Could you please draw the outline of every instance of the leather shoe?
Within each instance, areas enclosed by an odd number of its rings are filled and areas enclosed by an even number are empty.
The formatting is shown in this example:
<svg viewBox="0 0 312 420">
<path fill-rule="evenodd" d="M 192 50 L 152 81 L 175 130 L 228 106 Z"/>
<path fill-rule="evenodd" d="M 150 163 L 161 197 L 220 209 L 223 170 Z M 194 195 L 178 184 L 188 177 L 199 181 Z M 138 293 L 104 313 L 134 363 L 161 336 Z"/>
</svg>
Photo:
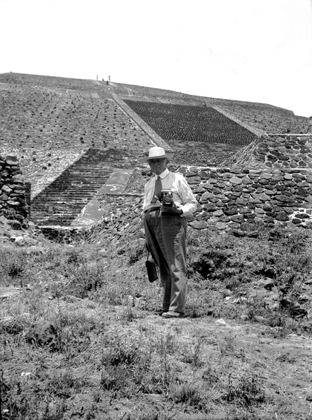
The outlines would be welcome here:
<svg viewBox="0 0 312 420">
<path fill-rule="evenodd" d="M 168 312 L 164 312 L 162 315 L 163 318 L 181 318 L 185 315 L 182 313 L 170 311 Z"/>
</svg>

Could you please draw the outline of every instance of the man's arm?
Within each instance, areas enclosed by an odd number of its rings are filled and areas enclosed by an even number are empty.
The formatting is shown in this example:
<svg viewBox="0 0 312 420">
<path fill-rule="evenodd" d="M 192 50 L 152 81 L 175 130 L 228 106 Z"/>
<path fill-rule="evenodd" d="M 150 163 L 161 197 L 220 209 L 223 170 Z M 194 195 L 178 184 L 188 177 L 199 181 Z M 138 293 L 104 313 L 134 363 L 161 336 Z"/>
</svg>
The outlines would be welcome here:
<svg viewBox="0 0 312 420">
<path fill-rule="evenodd" d="M 184 177 L 180 177 L 182 178 L 179 181 L 179 194 L 181 198 L 182 204 L 178 204 L 177 207 L 182 210 L 183 214 L 183 216 L 188 216 L 195 212 L 197 208 L 198 203 L 189 185 Z"/>
<path fill-rule="evenodd" d="M 192 214 L 197 208 L 197 201 L 191 189 L 183 175 L 176 174 L 176 176 L 179 176 L 179 179 L 177 180 L 178 192 L 177 192 L 182 203 L 174 203 L 173 206 L 162 206 L 162 213 L 172 213 L 177 214 L 183 216 L 188 216 Z"/>
</svg>

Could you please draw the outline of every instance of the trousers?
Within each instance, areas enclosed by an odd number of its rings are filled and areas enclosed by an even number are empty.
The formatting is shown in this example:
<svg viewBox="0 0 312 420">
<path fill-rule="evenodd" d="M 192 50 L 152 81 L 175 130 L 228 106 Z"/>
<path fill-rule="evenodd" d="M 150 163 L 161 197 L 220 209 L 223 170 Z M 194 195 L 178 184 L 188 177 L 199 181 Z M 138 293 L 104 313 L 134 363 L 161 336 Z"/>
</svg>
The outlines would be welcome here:
<svg viewBox="0 0 312 420">
<path fill-rule="evenodd" d="M 185 242 L 187 229 L 187 223 L 184 217 L 179 215 L 162 213 L 159 209 L 151 211 L 147 210 L 144 214 L 144 223 L 146 243 L 148 249 L 159 268 L 161 284 L 164 288 L 163 305 L 163 312 L 169 311 L 178 312 L 183 314 L 185 309 L 186 287 L 187 280 L 186 267 L 186 246 Z"/>
</svg>

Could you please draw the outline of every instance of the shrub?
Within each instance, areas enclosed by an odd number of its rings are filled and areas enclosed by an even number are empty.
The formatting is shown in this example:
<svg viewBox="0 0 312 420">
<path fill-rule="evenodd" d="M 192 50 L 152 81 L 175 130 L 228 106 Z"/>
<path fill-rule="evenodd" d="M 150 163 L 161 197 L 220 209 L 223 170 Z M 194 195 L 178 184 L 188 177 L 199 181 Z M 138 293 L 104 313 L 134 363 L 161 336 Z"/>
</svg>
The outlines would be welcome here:
<svg viewBox="0 0 312 420">
<path fill-rule="evenodd" d="M 252 372 L 252 373 L 245 374 L 235 379 L 231 372 L 228 376 L 227 393 L 223 396 L 228 402 L 232 402 L 238 405 L 241 405 L 249 407 L 253 405 L 257 405 L 265 401 L 265 395 L 263 383 L 263 379 L 259 375 Z"/>
</svg>

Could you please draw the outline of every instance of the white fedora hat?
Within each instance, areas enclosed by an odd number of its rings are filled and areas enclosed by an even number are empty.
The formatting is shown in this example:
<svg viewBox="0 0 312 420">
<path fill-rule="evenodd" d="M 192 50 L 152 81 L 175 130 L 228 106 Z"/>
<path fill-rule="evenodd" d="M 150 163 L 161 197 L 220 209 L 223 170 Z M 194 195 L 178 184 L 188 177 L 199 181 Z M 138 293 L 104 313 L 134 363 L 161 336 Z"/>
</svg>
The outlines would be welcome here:
<svg viewBox="0 0 312 420">
<path fill-rule="evenodd" d="M 162 159 L 166 158 L 169 159 L 170 157 L 165 151 L 162 147 L 154 146 L 156 147 L 152 147 L 149 151 L 149 154 L 147 158 L 147 160 Z"/>
</svg>

